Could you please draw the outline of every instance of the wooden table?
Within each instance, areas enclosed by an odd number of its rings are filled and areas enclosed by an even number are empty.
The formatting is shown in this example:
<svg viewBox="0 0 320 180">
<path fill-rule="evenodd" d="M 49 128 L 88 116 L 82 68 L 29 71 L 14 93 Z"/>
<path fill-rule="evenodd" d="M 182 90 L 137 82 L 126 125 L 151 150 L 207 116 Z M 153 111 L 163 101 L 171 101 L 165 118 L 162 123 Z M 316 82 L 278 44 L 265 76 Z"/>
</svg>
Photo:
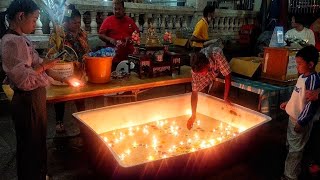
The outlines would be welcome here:
<svg viewBox="0 0 320 180">
<path fill-rule="evenodd" d="M 111 80 L 110 82 L 103 84 L 94 84 L 88 82 L 85 86 L 81 87 L 60 86 L 56 86 L 52 85 L 47 88 L 47 102 L 53 103 L 73 100 L 94 97 L 101 96 L 107 94 L 120 93 L 118 92 L 130 91 L 136 96 L 140 92 L 147 89 L 164 86 L 180 84 L 189 83 L 191 82 L 191 68 L 188 66 L 182 66 L 180 75 L 176 75 L 175 77 L 167 76 L 159 77 L 155 78 L 139 79 L 137 74 L 133 73 L 127 78 L 123 79 Z M 8 85 L 3 85 L 3 89 L 9 99 L 12 100 L 13 92 Z"/>
</svg>

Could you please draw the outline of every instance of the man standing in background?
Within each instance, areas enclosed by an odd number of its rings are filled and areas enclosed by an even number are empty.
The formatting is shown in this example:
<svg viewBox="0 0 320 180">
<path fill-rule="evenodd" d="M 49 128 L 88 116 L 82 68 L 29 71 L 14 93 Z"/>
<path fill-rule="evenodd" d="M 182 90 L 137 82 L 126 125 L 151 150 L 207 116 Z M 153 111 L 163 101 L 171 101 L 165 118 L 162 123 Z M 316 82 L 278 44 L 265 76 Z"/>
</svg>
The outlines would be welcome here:
<svg viewBox="0 0 320 180">
<path fill-rule="evenodd" d="M 116 48 L 116 55 L 113 59 L 113 63 L 112 68 L 114 70 L 119 62 L 127 59 L 128 55 L 133 53 L 134 49 L 133 44 L 131 41 L 131 36 L 134 31 L 139 32 L 139 28 L 136 25 L 132 18 L 125 15 L 125 9 L 123 0 L 113 0 L 113 11 L 114 15 L 107 17 L 103 22 L 99 30 L 99 37 L 102 41 L 106 42 L 106 47 L 112 47 Z"/>
</svg>

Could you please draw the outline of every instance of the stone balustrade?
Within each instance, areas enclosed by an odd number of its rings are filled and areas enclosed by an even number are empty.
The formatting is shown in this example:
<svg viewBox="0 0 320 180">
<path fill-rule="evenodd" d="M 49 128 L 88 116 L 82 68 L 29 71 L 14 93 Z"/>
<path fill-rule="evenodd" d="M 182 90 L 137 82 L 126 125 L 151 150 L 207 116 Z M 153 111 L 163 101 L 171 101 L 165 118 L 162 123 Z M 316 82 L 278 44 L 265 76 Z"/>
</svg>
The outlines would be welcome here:
<svg viewBox="0 0 320 180">
<path fill-rule="evenodd" d="M 164 32 L 169 31 L 175 35 L 177 31 L 185 33 L 178 33 L 186 38 L 191 37 L 191 34 L 195 25 L 202 16 L 202 10 L 199 11 L 191 7 L 176 7 L 136 3 L 125 3 L 126 11 L 127 15 L 133 18 L 143 35 L 151 25 L 155 28 L 160 38 Z M 215 19 L 213 23 L 210 23 L 209 34 L 211 38 L 217 37 L 225 39 L 234 40 L 238 38 L 238 33 L 241 26 L 245 24 L 252 24 L 256 18 L 257 12 L 251 11 L 233 10 L 217 9 L 215 13 Z M 91 46 L 102 45 L 104 44 L 98 39 L 97 32 L 103 20 L 108 14 L 112 13 L 112 2 L 107 2 L 100 0 L 67 0 L 70 4 L 75 4 L 77 9 L 81 12 L 82 18 L 81 27 L 89 33 L 89 39 Z M 38 48 L 43 49 L 47 48 L 48 37 L 52 28 L 52 24 L 45 13 L 41 13 L 41 18 L 38 19 L 35 33 L 29 36 L 36 44 Z M 11 0 L 2 0 L 0 3 L 0 11 L 4 11 L 9 4 Z"/>
</svg>

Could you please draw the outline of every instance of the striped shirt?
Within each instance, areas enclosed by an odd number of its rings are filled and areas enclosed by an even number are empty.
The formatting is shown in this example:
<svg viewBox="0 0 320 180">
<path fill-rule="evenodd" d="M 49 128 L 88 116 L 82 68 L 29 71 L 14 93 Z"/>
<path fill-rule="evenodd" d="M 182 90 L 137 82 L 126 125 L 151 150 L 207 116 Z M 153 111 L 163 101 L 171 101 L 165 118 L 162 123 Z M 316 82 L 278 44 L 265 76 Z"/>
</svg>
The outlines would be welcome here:
<svg viewBox="0 0 320 180">
<path fill-rule="evenodd" d="M 314 115 L 315 115 L 318 108 L 318 101 L 307 101 L 305 96 L 306 90 L 314 90 L 320 88 L 320 78 L 319 74 L 315 73 L 313 73 L 308 76 L 300 75 L 293 91 L 291 97 L 286 106 L 286 111 L 289 116 L 296 120 L 299 125 L 303 126 L 307 125 L 310 121 L 312 121 Z"/>
<path fill-rule="evenodd" d="M 210 66 L 209 67 L 208 73 L 205 75 L 194 73 L 191 69 L 192 81 L 192 91 L 201 91 L 206 87 L 212 83 L 219 74 L 220 73 L 224 76 L 230 75 L 231 71 L 231 70 L 229 65 L 223 53 L 221 48 L 217 47 L 210 46 L 201 50 L 209 59 Z"/>
</svg>

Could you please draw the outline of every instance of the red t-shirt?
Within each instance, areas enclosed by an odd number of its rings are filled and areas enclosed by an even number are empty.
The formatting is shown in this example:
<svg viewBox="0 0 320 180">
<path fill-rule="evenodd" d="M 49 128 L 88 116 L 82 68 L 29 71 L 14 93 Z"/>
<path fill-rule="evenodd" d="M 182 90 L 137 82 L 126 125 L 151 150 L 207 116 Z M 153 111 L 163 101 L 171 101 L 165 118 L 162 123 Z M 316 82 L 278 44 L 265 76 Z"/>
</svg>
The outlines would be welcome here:
<svg viewBox="0 0 320 180">
<path fill-rule="evenodd" d="M 99 30 L 99 34 L 103 34 L 116 40 L 122 40 L 124 44 L 126 36 L 131 38 L 133 32 L 135 31 L 139 32 L 139 28 L 136 25 L 132 18 L 125 16 L 123 18 L 119 19 L 113 15 L 108 17 L 103 21 L 103 22 Z M 127 59 L 128 54 L 132 54 L 134 50 L 133 44 L 131 43 L 127 43 L 127 46 L 123 46 L 117 47 L 116 54 L 114 58 L 114 62 L 119 62 Z M 105 43 L 107 47 L 113 47 L 113 45 L 109 43 Z"/>
</svg>

